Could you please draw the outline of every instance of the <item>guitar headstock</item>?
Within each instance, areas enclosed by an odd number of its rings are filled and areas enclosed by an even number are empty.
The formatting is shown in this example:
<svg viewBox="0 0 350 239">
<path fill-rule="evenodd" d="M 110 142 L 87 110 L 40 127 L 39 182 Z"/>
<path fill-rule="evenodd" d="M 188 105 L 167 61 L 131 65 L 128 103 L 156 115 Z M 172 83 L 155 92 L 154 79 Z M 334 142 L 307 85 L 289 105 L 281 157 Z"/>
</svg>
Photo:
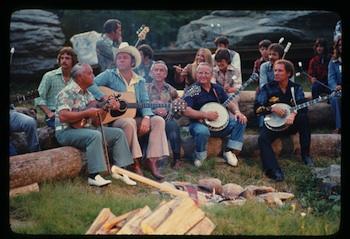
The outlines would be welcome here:
<svg viewBox="0 0 350 239">
<path fill-rule="evenodd" d="M 20 104 L 30 100 L 32 100 L 40 96 L 38 90 L 36 89 L 34 90 L 28 91 L 26 94 L 22 95 L 14 95 L 10 96 L 10 102 L 14 104 Z"/>
<path fill-rule="evenodd" d="M 144 25 L 142 25 L 136 32 L 137 35 L 140 40 L 144 40 L 145 39 L 147 34 L 150 30 L 150 28 L 148 26 Z"/>
<path fill-rule="evenodd" d="M 199 94 L 201 91 L 201 87 L 199 85 L 195 84 L 194 84 L 188 88 L 184 93 L 183 98 L 187 97 L 188 96 L 192 97 Z"/>
<path fill-rule="evenodd" d="M 250 82 L 248 83 L 254 82 L 258 82 L 259 78 L 259 75 L 256 73 L 252 73 L 248 80 L 246 80 Z"/>
<path fill-rule="evenodd" d="M 183 99 L 176 99 L 172 102 L 172 106 L 171 108 L 173 112 L 182 112 L 186 110 L 187 104 Z"/>
<path fill-rule="evenodd" d="M 341 90 L 337 90 L 333 91 L 330 95 L 330 97 L 341 97 L 342 95 L 342 94 Z"/>
</svg>

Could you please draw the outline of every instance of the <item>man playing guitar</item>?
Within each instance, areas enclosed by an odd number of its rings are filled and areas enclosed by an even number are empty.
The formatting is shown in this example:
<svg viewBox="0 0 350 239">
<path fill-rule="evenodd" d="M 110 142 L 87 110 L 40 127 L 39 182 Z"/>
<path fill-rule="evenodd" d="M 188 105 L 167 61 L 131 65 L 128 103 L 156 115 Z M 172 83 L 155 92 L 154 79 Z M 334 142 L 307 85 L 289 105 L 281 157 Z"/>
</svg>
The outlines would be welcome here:
<svg viewBox="0 0 350 239">
<path fill-rule="evenodd" d="M 157 160 L 164 156 L 169 156 L 169 152 L 167 139 L 165 131 L 165 122 L 162 117 L 154 115 L 150 108 L 144 108 L 138 111 L 138 113 L 141 117 L 131 118 L 122 118 L 118 119 L 113 122 L 113 127 L 118 127 L 123 129 L 126 135 L 134 160 L 134 165 L 133 170 L 138 174 L 143 175 L 140 166 L 140 160 L 142 157 L 142 153 L 138 138 L 138 136 L 142 136 L 149 133 L 149 142 L 146 155 L 147 157 L 146 163 L 152 174 L 155 178 L 161 180 L 164 176 L 159 173 L 157 163 L 156 165 Z M 145 80 L 132 70 L 141 64 L 141 56 L 139 52 L 135 47 L 131 46 L 126 42 L 122 42 L 117 50 L 115 60 L 116 68 L 108 69 L 101 73 L 96 77 L 93 85 L 89 89 L 96 99 L 100 99 L 107 96 L 100 90 L 98 86 L 104 86 L 119 92 L 133 92 L 136 97 L 136 103 L 149 103 L 149 97 L 145 85 Z"/>
<path fill-rule="evenodd" d="M 241 151 L 243 143 L 243 135 L 245 130 L 247 119 L 239 110 L 238 104 L 234 101 L 231 101 L 228 105 L 228 110 L 233 114 L 235 118 L 230 118 L 227 126 L 223 129 L 219 131 L 210 131 L 206 125 L 202 123 L 205 120 L 214 121 L 220 116 L 216 110 L 204 112 L 200 111 L 200 108 L 208 102 L 217 102 L 221 104 L 226 101 L 228 95 L 220 85 L 210 82 L 213 75 L 213 69 L 211 65 L 203 62 L 198 65 L 196 73 L 197 82 L 192 85 L 189 89 L 200 86 L 201 92 L 197 95 L 192 96 L 190 95 L 184 98 L 187 104 L 187 107 L 183 114 L 192 119 L 189 128 L 192 136 L 195 142 L 195 160 L 194 162 L 195 166 L 200 167 L 207 156 L 207 145 L 209 136 L 219 137 L 223 137 L 230 135 L 224 154 L 224 157 L 228 164 L 232 166 L 237 166 L 238 161 L 236 155 Z"/>
<path fill-rule="evenodd" d="M 99 173 L 111 169 L 107 168 L 110 163 L 107 161 L 107 167 L 104 159 L 103 144 L 107 144 L 112 147 L 112 172 L 114 165 L 125 167 L 133 163 L 132 157 L 123 131 L 116 128 L 98 127 L 102 125 L 95 125 L 94 122 L 98 122 L 97 118 L 101 119 L 99 114 L 103 114 L 103 109 L 94 107 L 86 107 L 95 102 L 93 95 L 87 89 L 93 82 L 94 76 L 90 65 L 77 63 L 72 69 L 71 75 L 74 80 L 70 82 L 67 86 L 60 91 L 57 97 L 57 103 L 55 135 L 58 142 L 62 145 L 72 146 L 86 150 L 87 164 L 89 175 L 88 180 L 88 184 L 94 186 L 104 186 L 112 182 L 103 178 Z M 135 185 L 137 184 L 126 176 L 128 175 L 120 175 L 116 173 L 112 173 L 113 178 L 122 180 L 129 185 Z M 115 99 L 111 99 L 109 103 L 112 110 L 118 110 L 119 104 Z M 83 124 L 79 123 L 86 119 L 87 123 Z M 108 161 L 108 152 L 105 152 L 105 156 Z M 106 142 L 103 142 L 105 138 Z"/>
<path fill-rule="evenodd" d="M 259 116 L 273 113 L 281 117 L 282 117 L 286 114 L 285 110 L 278 107 L 270 106 L 276 103 L 284 103 L 290 105 L 294 105 L 306 101 L 302 87 L 298 84 L 291 81 L 290 79 L 294 74 L 294 66 L 289 60 L 278 60 L 273 64 L 274 74 L 274 80 L 265 84 L 260 90 L 256 98 L 254 107 L 255 113 Z M 311 138 L 309 124 L 306 107 L 298 112 L 292 112 L 286 119 L 285 124 L 290 126 L 286 130 L 280 131 L 274 131 L 268 128 L 264 124 L 261 130 L 258 140 L 261 156 L 263 168 L 267 176 L 277 181 L 283 181 L 284 177 L 283 173 L 279 166 L 274 154 L 271 144 L 275 139 L 284 135 L 294 134 L 298 132 L 300 136 L 301 154 L 303 160 L 306 165 L 312 166 L 313 164 L 312 160 L 309 155 Z M 295 93 L 295 103 L 293 99 L 293 90 Z"/>
</svg>

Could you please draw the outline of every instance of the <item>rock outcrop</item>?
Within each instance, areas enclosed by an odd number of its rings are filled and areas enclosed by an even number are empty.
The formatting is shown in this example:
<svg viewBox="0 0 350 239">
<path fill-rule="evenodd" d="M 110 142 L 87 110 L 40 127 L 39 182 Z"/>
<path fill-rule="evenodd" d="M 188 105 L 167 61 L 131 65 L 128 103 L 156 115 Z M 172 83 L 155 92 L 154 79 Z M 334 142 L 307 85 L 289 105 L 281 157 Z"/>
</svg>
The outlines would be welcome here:
<svg viewBox="0 0 350 239">
<path fill-rule="evenodd" d="M 11 80 L 16 79 L 32 77 L 30 78 L 40 77 L 46 71 L 55 67 L 57 54 L 60 48 L 64 46 L 65 40 L 65 36 L 62 30 L 58 16 L 51 12 L 42 10 L 32 9 L 26 9 L 13 12 L 11 17 L 10 32 L 10 46 L 15 49 L 12 56 L 11 73 Z"/>
<path fill-rule="evenodd" d="M 339 17 L 336 13 L 328 11 L 214 11 L 209 15 L 205 16 L 186 25 L 180 28 L 177 37 L 176 46 L 182 49 L 206 47 L 211 48 L 215 48 L 213 41 L 217 35 L 226 35 L 229 39 L 231 46 L 257 45 L 260 40 L 267 38 L 274 42 L 278 42 L 281 37 L 285 37 L 285 42 L 289 41 L 293 43 L 298 43 L 314 41 L 318 37 L 322 37 L 331 42 L 335 25 Z"/>
</svg>

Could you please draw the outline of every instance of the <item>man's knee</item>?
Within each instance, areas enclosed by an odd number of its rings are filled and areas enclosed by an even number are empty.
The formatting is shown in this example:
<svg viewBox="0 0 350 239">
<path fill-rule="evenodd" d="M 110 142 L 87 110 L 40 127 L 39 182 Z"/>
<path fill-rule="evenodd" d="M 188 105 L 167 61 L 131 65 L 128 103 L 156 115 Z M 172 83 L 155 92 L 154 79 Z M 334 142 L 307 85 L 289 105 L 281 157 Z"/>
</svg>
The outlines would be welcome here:
<svg viewBox="0 0 350 239">
<path fill-rule="evenodd" d="M 151 119 L 151 126 L 152 128 L 159 127 L 165 128 L 165 121 L 162 117 L 158 116 L 153 116 Z"/>
</svg>

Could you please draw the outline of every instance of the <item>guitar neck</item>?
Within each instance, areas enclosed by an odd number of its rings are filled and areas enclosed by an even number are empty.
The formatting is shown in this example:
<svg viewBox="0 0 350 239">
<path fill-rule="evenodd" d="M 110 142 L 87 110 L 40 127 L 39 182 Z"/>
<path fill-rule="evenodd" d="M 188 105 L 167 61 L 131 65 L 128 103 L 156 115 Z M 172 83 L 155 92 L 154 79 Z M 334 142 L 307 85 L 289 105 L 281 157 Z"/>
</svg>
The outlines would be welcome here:
<svg viewBox="0 0 350 239">
<path fill-rule="evenodd" d="M 249 79 L 243 84 L 242 85 L 239 89 L 226 100 L 223 104 L 225 107 L 243 90 L 253 81 L 254 81 L 254 80 L 250 78 L 251 79 Z"/>
<path fill-rule="evenodd" d="M 153 108 L 151 109 L 158 108 L 169 108 L 171 107 L 171 103 L 127 103 L 127 107 L 130 108 Z"/>
<path fill-rule="evenodd" d="M 137 48 L 138 44 L 140 43 L 141 39 L 139 38 L 136 42 L 134 46 L 135 47 Z"/>
<path fill-rule="evenodd" d="M 311 105 L 318 103 L 322 101 L 328 100 L 330 97 L 328 94 L 327 96 L 319 97 L 309 101 L 303 103 L 293 107 L 291 108 L 294 112 L 295 110 L 297 111 L 301 109 L 305 108 Z"/>
</svg>

